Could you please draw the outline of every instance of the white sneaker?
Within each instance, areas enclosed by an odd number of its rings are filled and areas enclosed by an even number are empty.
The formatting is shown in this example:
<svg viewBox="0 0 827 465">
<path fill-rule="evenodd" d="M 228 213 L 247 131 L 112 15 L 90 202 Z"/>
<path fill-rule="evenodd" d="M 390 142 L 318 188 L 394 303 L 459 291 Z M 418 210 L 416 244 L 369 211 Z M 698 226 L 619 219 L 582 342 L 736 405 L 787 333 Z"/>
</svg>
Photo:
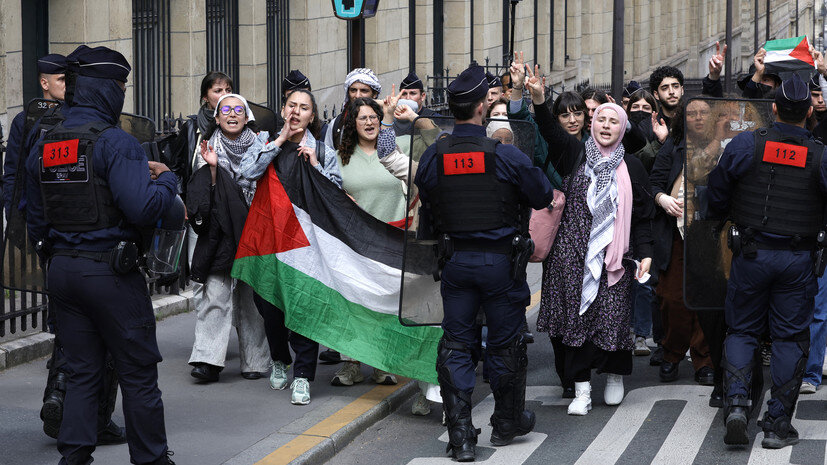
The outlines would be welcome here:
<svg viewBox="0 0 827 465">
<path fill-rule="evenodd" d="M 635 338 L 634 356 L 647 356 L 651 354 L 651 351 L 646 342 L 646 338 L 642 337 L 643 336 L 639 336 Z"/>
<path fill-rule="evenodd" d="M 604 392 L 604 400 L 607 405 L 618 405 L 623 401 L 624 394 L 623 375 L 609 374 L 607 376 L 606 386 Z"/>
<path fill-rule="evenodd" d="M 292 392 L 291 403 L 295 405 L 306 405 L 310 403 L 310 396 L 309 381 L 305 378 L 295 378 L 291 386 Z"/>
<path fill-rule="evenodd" d="M 384 385 L 397 385 L 397 380 L 394 375 L 388 372 L 381 370 L 377 368 L 374 368 L 372 376 L 373 381 L 377 384 Z"/>
<path fill-rule="evenodd" d="M 335 386 L 350 386 L 356 383 L 361 383 L 364 379 L 360 369 L 360 363 L 352 361 L 345 361 L 342 366 L 335 374 L 334 378 L 331 380 L 331 384 Z"/>
<path fill-rule="evenodd" d="M 803 382 L 799 390 L 800 394 L 814 394 L 818 387 L 808 382 Z"/>
<path fill-rule="evenodd" d="M 575 398 L 568 407 L 568 415 L 585 416 L 592 407 L 591 396 L 590 398 L 591 387 L 590 382 L 575 382 Z"/>
<path fill-rule="evenodd" d="M 285 389 L 288 384 L 287 373 L 289 366 L 280 361 L 274 361 L 272 364 L 272 369 L 270 377 L 270 385 L 272 389 L 277 390 L 281 390 Z"/>
<path fill-rule="evenodd" d="M 431 409 L 430 401 L 426 397 L 425 395 L 419 392 L 415 400 L 412 405 L 412 409 L 411 410 L 413 415 L 425 416 L 429 414 Z"/>
</svg>

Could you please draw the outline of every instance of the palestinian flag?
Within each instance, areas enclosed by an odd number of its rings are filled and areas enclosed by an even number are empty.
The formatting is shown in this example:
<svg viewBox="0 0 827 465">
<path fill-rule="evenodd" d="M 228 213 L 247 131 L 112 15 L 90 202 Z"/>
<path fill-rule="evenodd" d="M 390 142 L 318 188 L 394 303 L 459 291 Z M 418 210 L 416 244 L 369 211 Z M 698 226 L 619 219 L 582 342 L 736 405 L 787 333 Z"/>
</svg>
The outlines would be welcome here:
<svg viewBox="0 0 827 465">
<path fill-rule="evenodd" d="M 442 328 L 430 326 L 403 327 L 398 316 L 402 278 L 403 255 L 407 253 L 406 276 L 411 272 L 410 268 L 420 266 L 419 276 L 429 275 L 428 263 L 434 263 L 432 248 L 410 247 L 403 252 L 405 231 L 380 221 L 358 207 L 345 193 L 297 155 L 295 144 L 288 144 L 260 180 L 247 219 L 234 262 L 232 276 L 249 284 L 263 298 L 284 311 L 286 324 L 289 329 L 371 366 L 410 378 L 436 383 L 437 344 L 442 335 Z"/>
<path fill-rule="evenodd" d="M 810 46 L 806 36 L 800 36 L 792 38 L 768 41 L 764 47 L 767 53 L 764 61 L 766 74 L 774 74 L 780 77 L 784 80 L 790 77 L 794 73 L 799 74 L 805 82 L 809 79 L 815 69 L 815 64 L 809 50 Z"/>
</svg>

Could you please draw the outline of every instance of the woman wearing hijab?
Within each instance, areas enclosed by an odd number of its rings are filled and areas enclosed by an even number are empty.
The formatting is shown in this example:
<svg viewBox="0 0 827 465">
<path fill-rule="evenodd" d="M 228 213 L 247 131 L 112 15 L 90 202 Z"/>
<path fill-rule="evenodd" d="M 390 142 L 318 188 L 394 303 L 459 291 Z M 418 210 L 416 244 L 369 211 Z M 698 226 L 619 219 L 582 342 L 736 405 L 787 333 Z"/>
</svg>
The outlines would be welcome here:
<svg viewBox="0 0 827 465">
<path fill-rule="evenodd" d="M 574 382 L 575 397 L 568 409 L 570 415 L 585 415 L 591 407 L 591 369 L 609 373 L 604 394 L 606 405 L 618 405 L 623 399 L 623 376 L 631 373 L 633 344 L 629 334 L 632 306 L 631 281 L 649 271 L 652 252 L 651 224 L 654 208 L 645 169 L 636 157 L 626 154 L 621 142 L 627 123 L 627 116 L 620 105 L 605 103 L 595 109 L 590 138 L 586 140 L 581 159 L 567 160 L 558 167 L 564 178 L 563 189 L 567 192 L 560 227 L 544 268 L 541 304 L 537 330 L 548 332 L 555 347 L 557 368 L 565 382 Z M 558 146 L 559 124 L 545 104 L 542 80 L 532 75 L 527 81 L 536 112 L 538 125 L 550 147 Z M 638 268 L 632 258 L 640 260 Z"/>
<path fill-rule="evenodd" d="M 252 288 L 231 278 L 230 272 L 249 206 L 255 193 L 256 182 L 241 175 L 241 162 L 244 157 L 274 148 L 265 146 L 268 136 L 267 131 L 257 134 L 247 125 L 255 119 L 244 97 L 237 94 L 225 94 L 218 99 L 213 112 L 217 127 L 210 138 L 200 143 L 201 153 L 196 159 L 196 170 L 189 180 L 187 206 L 190 222 L 198 235 L 192 259 L 191 274 L 193 281 L 203 283 L 202 289 L 194 296 L 196 311 L 195 339 L 189 363 L 193 368 L 191 376 L 206 382 L 218 382 L 219 372 L 223 369 L 232 326 L 236 327 L 240 349 L 241 375 L 247 379 L 260 379 L 269 368 L 270 362 L 263 322 L 254 305 Z"/>
</svg>

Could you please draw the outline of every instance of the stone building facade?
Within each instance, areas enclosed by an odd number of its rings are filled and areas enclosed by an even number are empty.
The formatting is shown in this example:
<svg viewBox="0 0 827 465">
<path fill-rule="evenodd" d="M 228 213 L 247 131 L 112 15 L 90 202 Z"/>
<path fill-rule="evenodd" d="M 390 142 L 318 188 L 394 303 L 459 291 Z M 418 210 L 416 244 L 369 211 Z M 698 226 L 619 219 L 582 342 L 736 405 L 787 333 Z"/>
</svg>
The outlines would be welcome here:
<svg viewBox="0 0 827 465">
<path fill-rule="evenodd" d="M 343 78 L 356 65 L 353 50 L 358 49 L 365 65 L 377 71 L 386 93 L 413 68 L 422 77 L 456 73 L 472 61 L 500 65 L 508 51 L 511 22 L 509 0 L 381 0 L 378 14 L 355 25 L 333 18 L 331 0 L 0 0 L 0 123 L 5 128 L 27 99 L 36 94 L 34 66 L 38 55 L 53 52 L 66 54 L 80 44 L 105 45 L 121 51 L 136 69 L 128 84 L 125 111 L 140 111 L 158 119 L 162 113 L 191 114 L 198 108 L 200 80 L 215 62 L 235 78 L 238 90 L 251 101 L 278 106 L 277 91 L 282 75 L 297 67 L 310 77 L 321 111 L 338 112 L 344 97 Z M 583 82 L 609 84 L 612 53 L 612 2 L 604 0 L 521 0 L 515 9 L 514 46 L 548 75 L 548 84 L 570 87 Z M 625 0 L 625 79 L 645 80 L 653 68 L 666 64 L 677 66 L 690 78 L 703 77 L 716 41 L 725 40 L 725 0 Z M 759 45 L 768 37 L 781 38 L 801 34 L 820 36 L 824 0 L 733 0 L 733 39 L 729 49 L 732 54 L 734 75 L 749 67 L 754 50 L 754 23 L 759 21 Z M 768 3 L 771 18 L 769 35 L 764 27 Z"/>
</svg>

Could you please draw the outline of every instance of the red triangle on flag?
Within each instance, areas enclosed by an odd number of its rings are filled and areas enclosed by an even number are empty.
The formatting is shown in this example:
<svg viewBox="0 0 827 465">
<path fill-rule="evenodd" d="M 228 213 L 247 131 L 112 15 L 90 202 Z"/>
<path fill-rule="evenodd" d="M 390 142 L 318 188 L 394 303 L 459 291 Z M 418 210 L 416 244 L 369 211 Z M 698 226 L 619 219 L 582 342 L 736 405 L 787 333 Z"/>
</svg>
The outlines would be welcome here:
<svg viewBox="0 0 827 465">
<path fill-rule="evenodd" d="M 262 178 L 258 182 L 256 192 L 244 227 L 235 258 L 238 259 L 243 257 L 269 255 L 308 246 L 310 244 L 296 215 L 292 203 L 281 182 L 272 163 Z"/>
<path fill-rule="evenodd" d="M 790 57 L 800 60 L 807 63 L 812 66 L 815 66 L 812 56 L 809 51 L 809 45 L 807 39 L 805 38 L 790 52 Z"/>
</svg>

